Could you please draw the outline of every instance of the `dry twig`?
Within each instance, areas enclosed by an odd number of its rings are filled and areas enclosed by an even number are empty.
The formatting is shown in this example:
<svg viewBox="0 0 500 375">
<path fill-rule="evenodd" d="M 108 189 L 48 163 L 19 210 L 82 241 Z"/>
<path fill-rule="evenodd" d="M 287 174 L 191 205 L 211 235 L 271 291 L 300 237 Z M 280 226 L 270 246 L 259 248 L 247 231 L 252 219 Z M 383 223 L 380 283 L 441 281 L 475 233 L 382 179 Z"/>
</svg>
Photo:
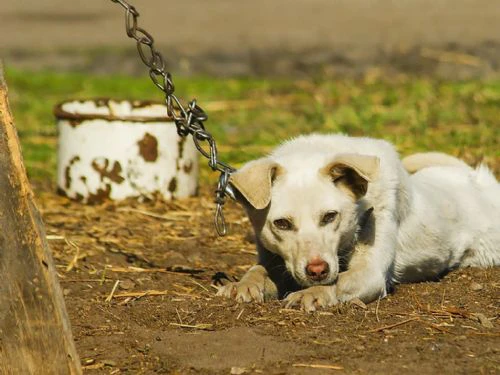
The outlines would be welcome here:
<svg viewBox="0 0 500 375">
<path fill-rule="evenodd" d="M 80 257 L 80 249 L 74 242 L 69 240 L 66 238 L 64 238 L 64 239 L 67 244 L 77 250 L 73 258 L 67 266 L 66 268 L 66 272 L 72 271 L 71 270 L 75 267 L 76 267 L 78 261 Z"/>
<path fill-rule="evenodd" d="M 421 319 L 419 317 L 415 317 L 413 318 L 412 318 L 389 325 L 384 326 L 374 329 L 368 331 L 368 333 L 371 333 L 383 331 L 389 329 L 414 321 L 419 320 Z"/>
<path fill-rule="evenodd" d="M 452 332 L 435 324 L 428 322 L 423 320 L 417 319 L 419 322 L 420 323 L 425 325 L 438 331 L 445 333 L 453 334 Z"/>
<path fill-rule="evenodd" d="M 115 298 L 120 298 L 133 297 L 137 299 L 140 298 L 147 296 L 157 296 L 166 295 L 170 292 L 166 290 L 162 291 L 154 290 L 147 290 L 149 291 L 135 292 L 128 292 L 116 294 L 112 297 Z"/>
<path fill-rule="evenodd" d="M 379 315 L 378 316 L 380 302 L 381 298 L 379 297 L 377 301 L 376 309 L 375 310 L 375 314 L 377 322 L 380 322 Z"/>
<path fill-rule="evenodd" d="M 112 299 L 117 288 L 120 282 L 120 280 L 117 280 L 114 285 L 110 293 L 106 299 L 104 301 L 109 303 Z"/>
<path fill-rule="evenodd" d="M 184 324 L 174 323 L 170 323 L 170 325 L 176 326 L 182 328 L 187 328 L 201 330 L 213 330 L 213 324 L 205 323 L 207 324 L 198 324 L 194 325 Z"/>
<path fill-rule="evenodd" d="M 244 311 L 244 309 L 242 309 L 236 318 L 236 320 L 239 320 L 242 315 Z"/>
<path fill-rule="evenodd" d="M 188 216 L 186 215 L 161 215 L 157 214 L 144 210 L 129 208 L 120 208 L 116 210 L 119 212 L 128 212 L 137 213 L 146 216 L 158 219 L 169 221 L 185 221 L 185 218 L 179 217 L 177 216 Z"/>
<path fill-rule="evenodd" d="M 345 368 L 342 366 L 337 365 L 333 365 L 313 364 L 308 364 L 298 363 L 291 366 L 296 367 L 303 367 L 307 368 L 324 369 L 338 370 L 342 370 Z"/>
<path fill-rule="evenodd" d="M 159 268 L 149 268 L 147 269 L 133 266 L 125 267 L 106 266 L 106 270 L 109 271 L 119 273 L 162 273 L 180 275 L 187 276 L 191 276 L 191 274 L 186 272 L 180 272 L 170 271 L 165 269 Z"/>
</svg>

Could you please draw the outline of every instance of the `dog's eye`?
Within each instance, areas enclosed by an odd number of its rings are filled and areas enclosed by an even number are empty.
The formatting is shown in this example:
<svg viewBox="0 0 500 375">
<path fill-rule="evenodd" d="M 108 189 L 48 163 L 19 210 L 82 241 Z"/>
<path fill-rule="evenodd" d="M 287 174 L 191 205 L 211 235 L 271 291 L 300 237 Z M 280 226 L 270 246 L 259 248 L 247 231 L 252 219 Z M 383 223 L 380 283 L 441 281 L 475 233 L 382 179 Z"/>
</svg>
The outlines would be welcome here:
<svg viewBox="0 0 500 375">
<path fill-rule="evenodd" d="M 287 219 L 282 218 L 280 219 L 274 220 L 273 224 L 279 229 L 282 230 L 291 230 L 293 229 L 293 225 L 291 221 Z"/>
<path fill-rule="evenodd" d="M 323 226 L 328 224 L 334 221 L 337 216 L 337 212 L 335 211 L 327 211 L 329 212 L 325 213 L 321 219 L 320 224 L 321 225 Z"/>
</svg>

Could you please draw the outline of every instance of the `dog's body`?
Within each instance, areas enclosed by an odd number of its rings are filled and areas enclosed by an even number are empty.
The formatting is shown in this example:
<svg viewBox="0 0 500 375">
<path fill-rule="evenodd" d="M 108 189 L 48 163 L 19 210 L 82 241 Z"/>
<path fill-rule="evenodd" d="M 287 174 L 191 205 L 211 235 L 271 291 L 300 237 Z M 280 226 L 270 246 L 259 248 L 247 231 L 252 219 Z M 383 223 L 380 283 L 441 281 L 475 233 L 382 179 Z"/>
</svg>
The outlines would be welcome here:
<svg viewBox="0 0 500 375">
<path fill-rule="evenodd" d="M 268 157 L 250 162 L 232 176 L 231 182 L 239 201 L 244 204 L 255 231 L 260 264 L 250 269 L 240 282 L 228 284 L 219 290 L 218 294 L 244 301 L 261 301 L 270 296 L 286 297 L 289 306 L 298 305 L 309 311 L 355 298 L 368 302 L 386 295 L 394 282 L 411 282 L 435 279 L 453 268 L 463 266 L 492 266 L 500 264 L 500 185 L 485 166 L 475 170 L 453 157 L 436 153 L 414 155 L 401 162 L 393 146 L 384 141 L 367 138 L 355 138 L 339 135 L 312 135 L 298 138 L 282 145 Z M 416 173 L 409 176 L 407 169 Z"/>
</svg>

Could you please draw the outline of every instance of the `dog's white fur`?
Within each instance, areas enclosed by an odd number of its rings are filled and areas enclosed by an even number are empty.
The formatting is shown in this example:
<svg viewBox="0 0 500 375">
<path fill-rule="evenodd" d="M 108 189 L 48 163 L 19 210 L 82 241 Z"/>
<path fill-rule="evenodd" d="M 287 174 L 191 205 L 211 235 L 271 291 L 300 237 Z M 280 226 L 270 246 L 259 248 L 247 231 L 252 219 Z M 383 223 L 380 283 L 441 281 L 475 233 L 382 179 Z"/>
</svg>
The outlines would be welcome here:
<svg viewBox="0 0 500 375">
<path fill-rule="evenodd" d="M 489 267 L 500 264 L 500 185 L 484 165 L 474 170 L 458 159 L 439 153 L 416 154 L 401 161 L 393 146 L 386 141 L 367 138 L 357 138 L 340 135 L 311 135 L 297 138 L 282 145 L 267 157 L 247 163 L 231 177 L 239 201 L 244 205 L 255 231 L 259 261 L 240 281 L 222 286 L 217 294 L 243 301 L 263 301 L 272 296 L 285 297 L 288 306 L 299 306 L 308 311 L 356 298 L 369 302 L 386 295 L 394 282 L 411 282 L 435 279 L 453 268 L 469 266 Z M 305 271 L 311 259 L 320 259 L 328 264 L 329 274 L 321 280 L 312 280 Z M 334 218 L 325 216 L 329 212 L 338 212 Z"/>
</svg>

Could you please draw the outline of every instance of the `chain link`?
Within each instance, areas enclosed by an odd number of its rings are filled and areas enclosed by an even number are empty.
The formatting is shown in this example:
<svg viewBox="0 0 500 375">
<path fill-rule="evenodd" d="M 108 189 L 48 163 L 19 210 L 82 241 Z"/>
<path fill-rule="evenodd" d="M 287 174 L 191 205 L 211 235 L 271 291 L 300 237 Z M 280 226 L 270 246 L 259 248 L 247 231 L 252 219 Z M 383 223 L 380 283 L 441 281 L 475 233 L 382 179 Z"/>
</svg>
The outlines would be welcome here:
<svg viewBox="0 0 500 375">
<path fill-rule="evenodd" d="M 174 120 L 179 136 L 184 137 L 191 135 L 198 151 L 208 160 L 208 164 L 212 170 L 220 172 L 215 197 L 216 208 L 214 222 L 218 234 L 223 237 L 227 232 L 223 209 L 227 196 L 233 196 L 229 182 L 230 175 L 236 170 L 227 164 L 219 161 L 216 141 L 209 132 L 205 130 L 204 123 L 208 117 L 202 108 L 198 106 L 196 100 L 192 99 L 185 108 L 174 92 L 175 88 L 171 74 L 166 71 L 166 65 L 163 56 L 154 48 L 154 37 L 138 25 L 139 12 L 134 7 L 124 0 L 110 0 L 119 4 L 125 9 L 125 27 L 127 36 L 136 41 L 139 56 L 142 61 L 149 69 L 149 75 L 154 85 L 164 93 L 168 116 Z"/>
</svg>

